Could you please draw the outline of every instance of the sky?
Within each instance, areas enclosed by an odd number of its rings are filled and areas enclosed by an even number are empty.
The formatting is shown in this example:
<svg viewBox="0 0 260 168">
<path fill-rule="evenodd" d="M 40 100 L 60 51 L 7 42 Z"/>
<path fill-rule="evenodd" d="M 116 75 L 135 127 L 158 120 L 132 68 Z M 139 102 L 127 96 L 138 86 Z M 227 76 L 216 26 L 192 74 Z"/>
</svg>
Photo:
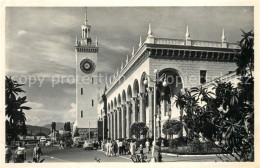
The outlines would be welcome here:
<svg viewBox="0 0 260 168">
<path fill-rule="evenodd" d="M 27 92 L 21 95 L 26 95 L 28 101 L 27 105 L 33 108 L 25 112 L 27 120 L 26 123 L 33 125 L 44 125 L 53 122 L 74 122 L 75 118 L 76 96 L 75 91 L 76 85 L 65 78 L 67 76 L 75 76 L 76 72 L 75 63 L 75 54 L 74 47 L 76 34 L 80 38 L 81 29 L 81 25 L 84 24 L 84 17 L 86 9 L 82 7 L 8 7 L 6 10 L 6 75 L 11 76 L 19 82 L 24 84 L 23 89 Z M 125 62 L 127 54 L 131 55 L 133 46 L 138 47 L 140 35 L 143 40 L 147 37 L 148 23 L 151 23 L 154 37 L 163 38 L 184 39 L 188 24 L 191 38 L 195 40 L 217 41 L 221 41 L 222 28 L 225 29 L 226 40 L 229 42 L 236 42 L 241 39 L 241 29 L 248 32 L 254 28 L 253 7 L 91 7 L 87 8 L 88 22 L 92 27 L 90 35 L 94 41 L 98 36 L 99 47 L 97 72 L 109 76 L 116 72 L 117 67 L 120 68 L 121 62 Z M 54 86 L 53 81 L 58 76 L 59 80 Z"/>
</svg>

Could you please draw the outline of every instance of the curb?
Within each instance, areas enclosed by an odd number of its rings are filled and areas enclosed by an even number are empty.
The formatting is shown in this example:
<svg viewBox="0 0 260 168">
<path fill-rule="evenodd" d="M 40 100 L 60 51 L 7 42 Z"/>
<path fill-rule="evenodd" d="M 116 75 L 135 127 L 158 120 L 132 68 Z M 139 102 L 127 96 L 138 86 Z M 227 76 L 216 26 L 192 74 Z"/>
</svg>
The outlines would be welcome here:
<svg viewBox="0 0 260 168">
<path fill-rule="evenodd" d="M 181 155 L 177 154 L 165 153 L 160 153 L 163 155 L 172 156 L 176 156 L 176 157 L 180 156 L 185 157 L 202 157 L 205 156 L 203 157 L 208 156 L 215 156 L 218 154 L 214 154 L 202 155 Z"/>
</svg>

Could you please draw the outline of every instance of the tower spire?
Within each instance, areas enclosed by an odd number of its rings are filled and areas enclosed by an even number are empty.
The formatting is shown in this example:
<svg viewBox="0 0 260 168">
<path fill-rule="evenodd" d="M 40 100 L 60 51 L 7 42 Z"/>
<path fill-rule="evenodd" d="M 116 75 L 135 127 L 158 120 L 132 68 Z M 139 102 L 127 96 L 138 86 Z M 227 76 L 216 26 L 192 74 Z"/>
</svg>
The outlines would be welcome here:
<svg viewBox="0 0 260 168">
<path fill-rule="evenodd" d="M 225 31 L 223 28 L 222 33 L 222 38 L 221 36 L 222 43 L 225 42 L 226 42 Z"/>
<path fill-rule="evenodd" d="M 121 66 L 121 70 L 122 70 L 124 66 L 122 61 Z"/>
<path fill-rule="evenodd" d="M 85 25 L 87 25 L 87 20 L 88 22 L 87 17 L 87 9 L 86 7 L 85 16 Z"/>
<path fill-rule="evenodd" d="M 190 38 L 189 27 L 187 25 L 186 34 L 186 40 L 190 40 Z"/>
<path fill-rule="evenodd" d="M 142 40 L 140 35 L 140 37 L 139 48 L 142 46 Z"/>
<path fill-rule="evenodd" d="M 127 65 L 129 58 L 127 57 L 129 57 L 127 53 L 126 63 Z"/>
<path fill-rule="evenodd" d="M 134 46 L 133 45 L 132 56 L 134 56 L 135 52 Z"/>
<path fill-rule="evenodd" d="M 75 45 L 78 46 L 78 39 L 76 34 L 76 38 Z"/>
<path fill-rule="evenodd" d="M 98 45 L 98 38 L 96 36 L 96 48 Z"/>
<path fill-rule="evenodd" d="M 151 37 L 152 37 L 152 32 L 151 23 L 149 23 L 148 36 Z"/>
</svg>

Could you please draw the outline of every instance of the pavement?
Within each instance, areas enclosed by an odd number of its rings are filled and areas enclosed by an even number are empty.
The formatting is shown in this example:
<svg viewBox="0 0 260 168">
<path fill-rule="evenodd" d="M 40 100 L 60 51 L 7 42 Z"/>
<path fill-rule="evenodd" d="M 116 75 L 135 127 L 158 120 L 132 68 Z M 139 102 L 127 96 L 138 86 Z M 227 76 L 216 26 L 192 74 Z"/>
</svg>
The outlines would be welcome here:
<svg viewBox="0 0 260 168">
<path fill-rule="evenodd" d="M 111 157 L 105 156 L 105 151 L 99 150 L 84 150 L 81 148 L 74 147 L 62 149 L 60 149 L 56 146 L 52 147 L 42 147 L 42 150 L 43 154 L 40 159 L 45 159 L 44 163 L 51 162 L 97 162 L 97 160 L 100 160 L 100 162 L 132 162 L 130 158 L 130 155 L 112 156 Z M 222 155 L 221 158 L 220 158 L 215 155 L 178 155 L 172 154 L 162 153 L 162 158 L 163 162 L 223 162 L 222 160 L 229 161 L 233 161 L 231 156 L 226 156 Z M 31 161 L 32 161 L 33 146 L 27 146 L 26 151 L 27 155 L 26 162 Z M 151 151 L 147 156 L 148 159 L 151 159 Z M 144 153 L 148 152 L 144 150 Z M 137 154 L 139 153 L 137 150 Z"/>
</svg>

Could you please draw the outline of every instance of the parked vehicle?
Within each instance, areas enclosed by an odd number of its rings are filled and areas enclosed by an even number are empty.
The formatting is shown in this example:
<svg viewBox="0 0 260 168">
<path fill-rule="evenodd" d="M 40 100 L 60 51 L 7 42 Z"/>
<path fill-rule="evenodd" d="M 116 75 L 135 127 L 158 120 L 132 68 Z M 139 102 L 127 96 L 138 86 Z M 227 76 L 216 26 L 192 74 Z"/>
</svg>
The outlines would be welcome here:
<svg viewBox="0 0 260 168">
<path fill-rule="evenodd" d="M 53 147 L 53 142 L 51 141 L 46 141 L 48 142 L 44 145 L 47 146 Z"/>
<path fill-rule="evenodd" d="M 87 140 L 84 142 L 83 149 L 89 149 L 93 150 L 94 149 L 94 145 L 92 141 L 88 140 Z"/>
<path fill-rule="evenodd" d="M 85 141 L 81 138 L 83 137 L 74 137 L 73 140 L 73 145 L 78 147 L 83 146 L 84 142 Z"/>
</svg>

